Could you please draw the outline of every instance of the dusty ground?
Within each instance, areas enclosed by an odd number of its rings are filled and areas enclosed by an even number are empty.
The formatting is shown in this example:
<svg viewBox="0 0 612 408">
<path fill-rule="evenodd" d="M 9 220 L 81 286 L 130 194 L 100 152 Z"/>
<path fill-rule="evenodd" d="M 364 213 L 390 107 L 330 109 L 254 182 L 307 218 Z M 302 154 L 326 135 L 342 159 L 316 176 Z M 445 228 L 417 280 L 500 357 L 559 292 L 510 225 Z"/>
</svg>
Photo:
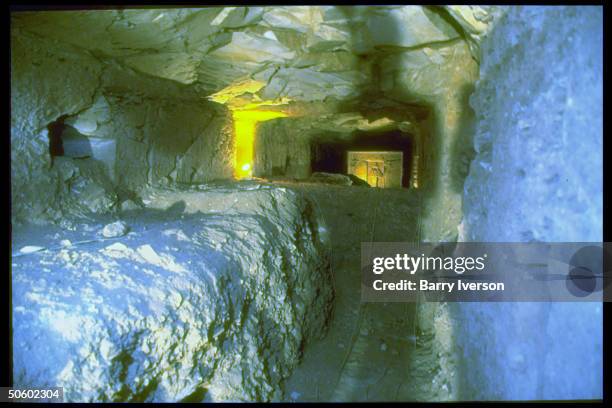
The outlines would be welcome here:
<svg viewBox="0 0 612 408">
<path fill-rule="evenodd" d="M 279 183 L 304 194 L 315 202 L 322 213 L 330 233 L 332 268 L 336 293 L 333 318 L 327 336 L 322 340 L 307 346 L 301 364 L 285 384 L 285 399 L 295 401 L 398 401 L 427 399 L 428 386 L 423 387 L 424 374 L 415 372 L 414 358 L 417 345 L 416 320 L 416 304 L 402 303 L 360 303 L 360 243 L 371 241 L 417 241 L 419 228 L 420 197 L 415 191 L 402 189 L 380 189 L 327 185 L 312 183 Z"/>
</svg>

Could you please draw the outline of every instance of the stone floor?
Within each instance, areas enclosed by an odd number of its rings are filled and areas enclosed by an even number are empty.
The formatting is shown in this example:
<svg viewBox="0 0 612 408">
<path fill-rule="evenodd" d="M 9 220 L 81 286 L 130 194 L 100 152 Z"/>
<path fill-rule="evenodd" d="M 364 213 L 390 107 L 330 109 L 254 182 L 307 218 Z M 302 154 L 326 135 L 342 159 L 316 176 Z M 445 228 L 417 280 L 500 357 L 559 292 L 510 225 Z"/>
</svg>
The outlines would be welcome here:
<svg viewBox="0 0 612 408">
<path fill-rule="evenodd" d="M 302 362 L 285 384 L 285 398 L 289 401 L 403 401 L 420 399 L 416 378 L 409 373 L 415 355 L 416 339 L 415 326 L 416 304 L 406 303 L 360 303 L 360 243 L 371 241 L 418 241 L 420 198 L 416 191 L 397 189 L 382 190 L 365 187 L 354 187 L 308 184 L 285 184 L 290 188 L 302 192 L 315 202 L 322 213 L 330 233 L 332 266 L 336 295 L 334 312 L 327 335 L 322 339 L 306 347 Z"/>
</svg>

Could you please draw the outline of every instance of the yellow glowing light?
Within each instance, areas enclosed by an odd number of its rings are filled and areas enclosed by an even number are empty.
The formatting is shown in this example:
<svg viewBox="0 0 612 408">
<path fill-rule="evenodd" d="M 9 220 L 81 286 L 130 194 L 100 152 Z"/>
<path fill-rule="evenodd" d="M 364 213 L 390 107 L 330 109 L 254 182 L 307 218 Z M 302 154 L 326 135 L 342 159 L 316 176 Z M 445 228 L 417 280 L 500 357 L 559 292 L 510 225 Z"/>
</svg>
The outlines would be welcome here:
<svg viewBox="0 0 612 408">
<path fill-rule="evenodd" d="M 280 97 L 274 100 L 262 100 L 258 93 L 267 83 L 249 78 L 244 78 L 229 85 L 215 94 L 208 96 L 209 100 L 226 105 L 232 112 L 235 136 L 235 152 L 234 175 L 237 179 L 252 177 L 252 165 L 254 157 L 254 148 L 255 136 L 258 123 L 272 119 L 289 116 L 281 111 L 259 110 L 266 106 L 276 106 L 288 104 L 291 100 L 286 97 Z"/>
<path fill-rule="evenodd" d="M 235 136 L 235 177 L 239 179 L 253 176 L 251 164 L 253 160 L 254 146 L 256 130 L 258 123 L 272 119 L 289 116 L 283 112 L 273 111 L 251 110 L 236 110 L 232 112 L 234 124 Z"/>
</svg>

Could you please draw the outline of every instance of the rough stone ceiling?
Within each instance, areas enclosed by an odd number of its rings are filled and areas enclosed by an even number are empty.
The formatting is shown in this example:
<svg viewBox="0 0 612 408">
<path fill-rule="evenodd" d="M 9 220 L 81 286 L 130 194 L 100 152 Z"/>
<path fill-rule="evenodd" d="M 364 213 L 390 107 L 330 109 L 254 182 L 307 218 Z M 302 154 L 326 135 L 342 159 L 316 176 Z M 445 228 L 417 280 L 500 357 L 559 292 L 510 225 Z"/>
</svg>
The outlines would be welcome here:
<svg viewBox="0 0 612 408">
<path fill-rule="evenodd" d="M 489 7 L 467 6 L 430 7 L 412 6 L 357 6 L 349 7 L 327 6 L 271 6 L 267 7 L 224 7 L 33 12 L 15 13 L 13 23 L 17 28 L 85 49 L 100 60 L 114 60 L 139 72 L 193 86 L 204 96 L 208 96 L 237 81 L 247 78 L 266 83 L 256 92 L 263 101 L 284 98 L 301 102 L 321 101 L 331 97 L 341 100 L 351 99 L 373 83 L 371 67 L 381 56 L 423 49 L 423 54 L 413 59 L 414 68 L 445 57 L 443 53 L 431 52 L 431 47 L 441 47 L 459 40 L 467 41 L 474 57 L 478 59 L 478 41 L 485 32 L 494 9 Z"/>
</svg>

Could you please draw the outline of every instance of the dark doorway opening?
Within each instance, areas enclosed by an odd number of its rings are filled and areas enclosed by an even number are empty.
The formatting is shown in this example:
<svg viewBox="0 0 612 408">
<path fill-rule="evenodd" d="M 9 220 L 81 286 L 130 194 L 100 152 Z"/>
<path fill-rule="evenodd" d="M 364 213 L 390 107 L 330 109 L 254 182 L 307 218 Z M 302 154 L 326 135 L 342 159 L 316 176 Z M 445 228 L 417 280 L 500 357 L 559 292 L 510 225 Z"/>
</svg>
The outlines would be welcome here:
<svg viewBox="0 0 612 408">
<path fill-rule="evenodd" d="M 49 143 L 49 151 L 52 165 L 56 156 L 62 156 L 79 159 L 89 158 L 93 156 L 92 146 L 90 138 L 82 134 L 75 128 L 63 122 L 69 116 L 63 115 L 55 121 L 51 123 L 47 126 Z"/>
<path fill-rule="evenodd" d="M 402 187 L 410 188 L 410 176 L 412 163 L 413 139 L 410 134 L 396 130 L 382 133 L 358 131 L 344 137 L 340 134 L 315 137 L 311 146 L 311 172 L 322 172 L 346 174 L 348 165 L 347 159 L 348 151 L 398 151 L 403 153 L 402 173 Z"/>
<path fill-rule="evenodd" d="M 64 151 L 63 142 L 62 136 L 67 125 L 63 123 L 67 116 L 67 115 L 61 115 L 56 121 L 52 122 L 47 126 L 49 143 L 49 152 L 51 160 L 51 165 L 53 165 L 54 159 L 55 157 L 64 155 Z"/>
</svg>

